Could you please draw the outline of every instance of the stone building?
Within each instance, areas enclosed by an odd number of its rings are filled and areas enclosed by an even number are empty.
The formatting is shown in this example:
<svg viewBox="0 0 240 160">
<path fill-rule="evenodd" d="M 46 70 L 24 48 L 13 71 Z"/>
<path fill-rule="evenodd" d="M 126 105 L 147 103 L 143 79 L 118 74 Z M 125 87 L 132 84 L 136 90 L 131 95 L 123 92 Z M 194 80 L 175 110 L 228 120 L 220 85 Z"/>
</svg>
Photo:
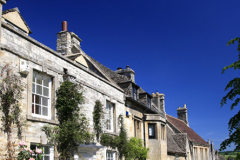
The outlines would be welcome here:
<svg viewBox="0 0 240 160">
<path fill-rule="evenodd" d="M 117 122 L 117 117 L 124 114 L 125 126 L 127 130 L 128 137 L 137 137 L 142 139 L 145 146 L 149 148 L 148 160 L 173 160 L 177 159 L 200 160 L 210 160 L 209 144 L 205 141 L 188 126 L 187 111 L 186 107 L 178 109 L 178 119 L 166 114 L 165 109 L 165 95 L 157 93 L 150 94 L 146 92 L 139 86 L 135 82 L 135 72 L 128 66 L 124 69 L 118 68 L 115 72 L 103 65 L 83 51 L 80 45 L 81 40 L 75 33 L 67 31 L 67 23 L 63 22 L 62 30 L 57 35 L 57 47 L 56 51 L 53 50 L 29 36 L 32 32 L 27 24 L 22 17 L 18 8 L 10 9 L 2 12 L 2 5 L 6 3 L 4 0 L 0 0 L 0 13 L 1 19 L 0 36 L 1 45 L 0 58 L 0 70 L 7 64 L 11 64 L 14 73 L 22 77 L 22 81 L 27 84 L 27 88 L 24 92 L 24 98 L 21 102 L 22 115 L 26 120 L 26 127 L 23 132 L 24 136 L 22 140 L 26 141 L 27 145 L 33 148 L 41 142 L 44 146 L 45 152 L 44 159 L 58 159 L 58 154 L 53 145 L 48 143 L 46 136 L 41 129 L 44 125 L 58 125 L 58 121 L 56 115 L 56 111 L 54 107 L 56 97 L 55 92 L 60 85 L 64 80 L 68 79 L 83 86 L 83 93 L 86 98 L 85 102 L 82 106 L 84 112 L 89 120 L 90 126 L 90 130 L 93 131 L 93 116 L 92 114 L 96 99 L 104 105 L 104 115 L 105 119 L 104 132 L 111 135 L 118 135 L 119 131 L 119 126 Z M 98 141 L 96 144 L 86 145 L 83 144 L 78 147 L 82 157 L 75 155 L 75 159 L 104 160 L 117 160 L 117 151 L 113 149 L 102 146 Z M 5 145 L 6 141 L 6 135 L 1 130 L 0 139 L 0 159 L 6 159 Z M 14 129 L 13 137 L 17 139 L 16 133 Z"/>
</svg>

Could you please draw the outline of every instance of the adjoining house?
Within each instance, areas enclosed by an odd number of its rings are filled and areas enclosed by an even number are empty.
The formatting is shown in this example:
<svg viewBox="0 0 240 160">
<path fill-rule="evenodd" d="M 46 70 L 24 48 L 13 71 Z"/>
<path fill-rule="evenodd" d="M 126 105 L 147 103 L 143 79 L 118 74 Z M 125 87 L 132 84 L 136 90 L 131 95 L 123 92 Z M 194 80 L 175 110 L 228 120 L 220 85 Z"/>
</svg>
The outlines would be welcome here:
<svg viewBox="0 0 240 160">
<path fill-rule="evenodd" d="M 54 106 L 56 97 L 55 92 L 60 85 L 64 80 L 68 79 L 74 83 L 80 83 L 83 87 L 83 93 L 86 98 L 83 110 L 90 122 L 90 130 L 93 130 L 93 116 L 92 114 L 95 103 L 98 99 L 104 106 L 104 114 L 105 119 L 104 132 L 110 135 L 118 135 L 119 131 L 119 126 L 116 119 L 120 115 L 124 115 L 125 126 L 127 130 L 128 137 L 137 137 L 142 139 L 145 146 L 149 148 L 148 160 L 175 160 L 179 159 L 196 160 L 210 160 L 214 159 L 214 147 L 205 141 L 188 126 L 187 111 L 186 107 L 178 109 L 178 118 L 167 115 L 165 111 L 165 95 L 157 93 L 150 94 L 144 91 L 140 86 L 135 83 L 135 73 L 128 65 L 125 69 L 119 68 L 115 71 L 108 68 L 84 52 L 80 45 L 81 40 L 75 33 L 67 31 L 67 23 L 63 22 L 61 31 L 57 34 L 57 50 L 55 51 L 46 46 L 29 36 L 32 32 L 27 24 L 22 17 L 18 8 L 14 8 L 2 12 L 1 25 L 0 31 L 1 37 L 0 69 L 4 67 L 7 63 L 10 63 L 15 74 L 23 76 L 23 82 L 27 83 L 27 88 L 24 92 L 24 98 L 21 102 L 22 116 L 27 119 L 26 127 L 23 132 L 23 139 L 31 148 L 35 148 L 37 144 L 42 143 L 44 146 L 44 160 L 49 159 L 49 160 L 58 159 L 58 154 L 53 145 L 48 143 L 45 133 L 41 129 L 44 125 L 48 124 L 53 126 L 58 124 L 56 113 Z M 81 157 L 75 155 L 74 159 L 105 160 L 117 160 L 117 150 L 103 146 L 98 142 L 94 144 L 87 145 L 83 144 L 79 145 L 79 150 Z M 5 159 L 5 151 L 6 135 L 1 131 L 0 138 L 0 159 Z M 14 130 L 13 137 L 17 138 L 16 131 Z M 5 0 L 0 0 L 0 4 L 5 4 Z"/>
</svg>

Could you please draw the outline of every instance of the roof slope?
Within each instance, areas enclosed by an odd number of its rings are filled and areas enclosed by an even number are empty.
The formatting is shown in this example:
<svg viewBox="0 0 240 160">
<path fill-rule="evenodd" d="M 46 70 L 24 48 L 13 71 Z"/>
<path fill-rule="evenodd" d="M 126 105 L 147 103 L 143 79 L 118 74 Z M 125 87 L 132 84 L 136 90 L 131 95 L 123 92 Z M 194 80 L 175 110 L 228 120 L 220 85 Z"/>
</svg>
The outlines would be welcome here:
<svg viewBox="0 0 240 160">
<path fill-rule="evenodd" d="M 179 146 L 172 136 L 172 134 L 174 134 L 168 126 L 166 127 L 167 129 L 167 152 L 172 153 L 185 154 L 185 153 Z"/>
<path fill-rule="evenodd" d="M 185 124 L 186 123 L 181 120 L 176 118 L 169 115 L 167 115 L 167 120 L 182 133 L 187 133 L 189 140 L 191 140 L 193 142 L 204 144 L 208 145 L 208 143 L 203 139 L 193 130 Z"/>
</svg>

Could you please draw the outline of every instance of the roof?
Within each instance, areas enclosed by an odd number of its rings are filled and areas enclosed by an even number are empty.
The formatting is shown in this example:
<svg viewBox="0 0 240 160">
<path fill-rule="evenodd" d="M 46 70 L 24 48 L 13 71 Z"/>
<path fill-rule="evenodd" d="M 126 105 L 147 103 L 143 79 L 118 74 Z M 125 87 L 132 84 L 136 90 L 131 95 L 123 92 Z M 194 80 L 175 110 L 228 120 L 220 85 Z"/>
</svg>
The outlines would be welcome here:
<svg viewBox="0 0 240 160">
<path fill-rule="evenodd" d="M 17 12 L 21 18 L 23 22 L 29 31 L 29 34 L 33 33 L 32 32 L 26 22 L 21 15 L 19 10 L 18 7 L 14 7 L 16 8 L 9 9 L 2 12 L 2 15 L 4 15 L 11 12 Z"/>
<path fill-rule="evenodd" d="M 169 115 L 167 115 L 167 120 L 182 133 L 187 133 L 189 140 L 193 142 L 204 144 L 208 145 L 208 143 L 202 138 L 193 130 L 185 124 L 185 122 L 181 120 L 176 118 Z"/>
<path fill-rule="evenodd" d="M 167 152 L 170 153 L 176 153 L 182 155 L 180 154 L 184 154 L 186 153 L 182 150 L 174 139 L 172 135 L 173 134 L 174 134 L 168 126 L 166 127 L 167 129 Z"/>
</svg>

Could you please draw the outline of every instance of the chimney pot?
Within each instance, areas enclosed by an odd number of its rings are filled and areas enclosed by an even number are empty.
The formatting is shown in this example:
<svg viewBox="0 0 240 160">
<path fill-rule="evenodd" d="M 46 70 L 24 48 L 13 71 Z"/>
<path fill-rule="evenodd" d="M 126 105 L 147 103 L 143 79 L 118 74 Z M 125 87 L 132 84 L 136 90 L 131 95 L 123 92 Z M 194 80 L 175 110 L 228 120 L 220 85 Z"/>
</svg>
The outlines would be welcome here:
<svg viewBox="0 0 240 160">
<path fill-rule="evenodd" d="M 117 70 L 122 70 L 122 67 L 118 67 Z"/>
<path fill-rule="evenodd" d="M 62 24 L 62 31 L 67 31 L 67 21 L 63 21 Z"/>
</svg>

